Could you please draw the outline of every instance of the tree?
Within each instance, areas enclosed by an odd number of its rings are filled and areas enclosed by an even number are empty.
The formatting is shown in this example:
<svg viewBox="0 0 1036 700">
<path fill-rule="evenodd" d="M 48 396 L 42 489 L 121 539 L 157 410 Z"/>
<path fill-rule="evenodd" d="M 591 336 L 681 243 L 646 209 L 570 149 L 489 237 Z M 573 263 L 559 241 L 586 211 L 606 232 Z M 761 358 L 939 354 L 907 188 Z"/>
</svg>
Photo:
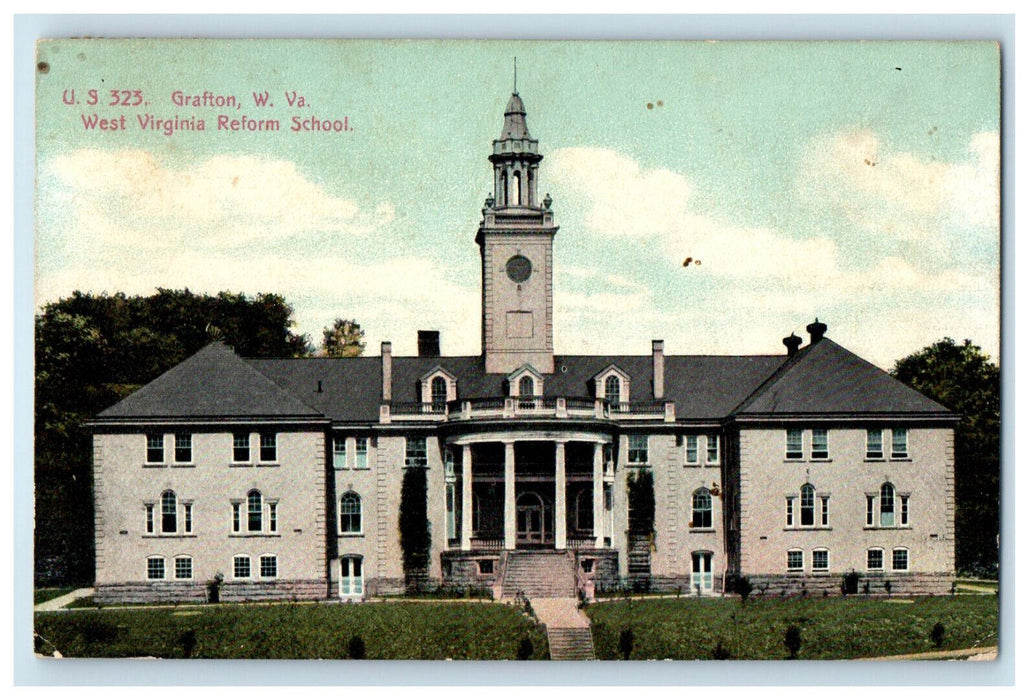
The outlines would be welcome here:
<svg viewBox="0 0 1036 700">
<path fill-rule="evenodd" d="M 431 541 L 430 526 L 427 516 L 427 471 L 422 468 L 405 468 L 403 474 L 400 503 L 399 529 L 405 585 L 407 593 L 418 593 L 427 580 Z"/>
<path fill-rule="evenodd" d="M 355 320 L 339 319 L 335 320 L 330 328 L 325 328 L 323 332 L 323 350 L 327 357 L 356 357 L 362 355 L 366 346 L 364 339 L 364 332 Z"/>
<path fill-rule="evenodd" d="M 956 431 L 955 453 L 956 515 L 956 561 L 958 570 L 976 573 L 995 573 L 998 565 L 1000 467 L 1000 368 L 969 339 L 958 345 L 952 338 L 945 338 L 897 362 L 891 375 L 962 416 Z"/>
</svg>

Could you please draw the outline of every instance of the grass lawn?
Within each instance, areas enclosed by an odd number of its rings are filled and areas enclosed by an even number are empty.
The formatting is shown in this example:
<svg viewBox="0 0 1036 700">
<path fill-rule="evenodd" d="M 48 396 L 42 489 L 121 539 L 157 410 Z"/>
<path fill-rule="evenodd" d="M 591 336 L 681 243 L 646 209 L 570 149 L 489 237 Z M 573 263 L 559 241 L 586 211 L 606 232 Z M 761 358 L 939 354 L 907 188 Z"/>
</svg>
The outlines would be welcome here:
<svg viewBox="0 0 1036 700">
<path fill-rule="evenodd" d="M 78 589 L 74 587 L 48 588 L 34 589 L 34 606 L 67 594 Z"/>
<path fill-rule="evenodd" d="M 970 595 L 888 599 L 864 598 L 751 599 L 745 604 L 734 598 L 636 600 L 596 603 L 585 610 L 591 619 L 597 659 L 620 659 L 619 639 L 622 629 L 630 627 L 634 638 L 631 659 L 712 659 L 715 647 L 721 642 L 734 659 L 780 659 L 789 657 L 783 640 L 789 625 L 799 626 L 802 640 L 799 659 L 839 659 L 884 656 L 930 651 L 935 648 L 929 637 L 935 622 L 942 622 L 945 629 L 944 650 L 997 645 L 998 603 L 997 596 Z"/>
<path fill-rule="evenodd" d="M 335 604 L 233 605 L 135 609 L 78 610 L 35 614 L 35 631 L 47 641 L 37 651 L 48 655 L 56 647 L 64 657 L 122 657 L 133 656 L 217 658 L 340 659 L 349 658 L 350 639 L 357 634 L 363 639 L 367 659 L 515 659 L 523 637 L 531 640 L 534 660 L 549 657 L 545 631 L 509 605 L 401 602 L 357 605 Z"/>
</svg>

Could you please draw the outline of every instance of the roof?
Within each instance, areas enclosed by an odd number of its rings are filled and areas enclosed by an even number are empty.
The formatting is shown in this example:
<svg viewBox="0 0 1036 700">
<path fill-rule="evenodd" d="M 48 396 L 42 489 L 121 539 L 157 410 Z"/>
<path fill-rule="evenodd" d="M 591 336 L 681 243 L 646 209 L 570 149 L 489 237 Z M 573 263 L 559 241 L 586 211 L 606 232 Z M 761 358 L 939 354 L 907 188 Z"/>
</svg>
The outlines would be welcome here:
<svg viewBox="0 0 1036 700">
<path fill-rule="evenodd" d="M 505 109 L 505 113 L 504 124 L 500 138 L 501 141 L 513 139 L 531 139 L 526 122 L 526 111 L 523 102 L 516 92 L 511 97 Z"/>
<path fill-rule="evenodd" d="M 321 418 L 322 414 L 279 386 L 236 355 L 233 350 L 221 343 L 212 343 L 113 406 L 98 414 L 100 419 L 147 418 L 219 418 L 252 417 L 297 418 L 304 417 Z"/>
</svg>

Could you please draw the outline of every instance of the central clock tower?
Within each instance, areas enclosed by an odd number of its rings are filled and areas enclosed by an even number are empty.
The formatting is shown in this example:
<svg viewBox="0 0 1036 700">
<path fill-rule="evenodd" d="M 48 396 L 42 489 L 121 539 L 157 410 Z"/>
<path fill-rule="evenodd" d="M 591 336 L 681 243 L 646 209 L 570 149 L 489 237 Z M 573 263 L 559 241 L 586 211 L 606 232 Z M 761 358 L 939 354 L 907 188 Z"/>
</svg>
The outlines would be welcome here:
<svg viewBox="0 0 1036 700">
<path fill-rule="evenodd" d="M 554 373 L 553 337 L 553 240 L 558 228 L 554 223 L 549 193 L 541 203 L 537 198 L 538 168 L 542 157 L 538 152 L 538 141 L 531 138 L 526 123 L 526 110 L 516 91 L 507 103 L 501 137 L 493 141 L 493 151 L 489 158 L 494 168 L 494 192 L 486 199 L 476 239 L 481 251 L 482 267 L 482 345 L 486 373 L 509 373 L 527 363 L 541 373 Z"/>
</svg>

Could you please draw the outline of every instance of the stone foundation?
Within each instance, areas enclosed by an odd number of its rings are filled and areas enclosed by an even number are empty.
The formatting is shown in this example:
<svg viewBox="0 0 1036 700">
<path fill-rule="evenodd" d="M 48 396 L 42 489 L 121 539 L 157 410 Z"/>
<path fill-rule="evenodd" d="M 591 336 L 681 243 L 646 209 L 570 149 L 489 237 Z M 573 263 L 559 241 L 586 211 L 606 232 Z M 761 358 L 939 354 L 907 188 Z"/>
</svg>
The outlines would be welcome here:
<svg viewBox="0 0 1036 700">
<path fill-rule="evenodd" d="M 172 582 L 101 584 L 97 585 L 94 600 L 100 604 L 157 604 L 217 602 L 210 599 L 210 582 L 187 582 Z M 299 600 L 321 600 L 329 597 L 328 581 L 317 580 L 238 581 L 224 581 L 219 587 L 218 602 L 237 602 Z"/>
<path fill-rule="evenodd" d="M 857 595 L 886 596 L 946 595 L 951 593 L 954 577 L 951 573 L 927 573 L 858 572 Z M 825 574 L 765 574 L 749 575 L 753 596 L 779 597 L 800 596 L 836 596 L 843 595 L 843 585 L 846 581 L 846 573 Z M 733 590 L 733 575 L 727 580 L 727 591 Z"/>
</svg>

